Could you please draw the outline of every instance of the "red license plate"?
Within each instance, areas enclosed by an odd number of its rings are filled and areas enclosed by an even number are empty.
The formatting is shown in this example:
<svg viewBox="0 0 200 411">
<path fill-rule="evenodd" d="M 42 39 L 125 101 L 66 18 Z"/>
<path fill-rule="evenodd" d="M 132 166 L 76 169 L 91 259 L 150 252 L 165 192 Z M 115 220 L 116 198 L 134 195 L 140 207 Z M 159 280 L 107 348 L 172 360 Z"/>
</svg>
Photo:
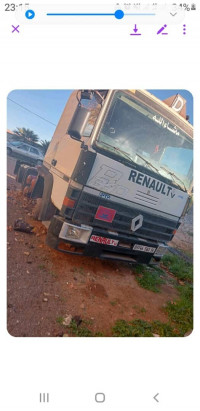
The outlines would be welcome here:
<svg viewBox="0 0 200 411">
<path fill-rule="evenodd" d="M 117 246 L 119 241 L 117 240 L 104 237 L 100 236 L 93 235 L 90 237 L 90 241 L 97 243 L 104 244 L 112 246 Z"/>
</svg>

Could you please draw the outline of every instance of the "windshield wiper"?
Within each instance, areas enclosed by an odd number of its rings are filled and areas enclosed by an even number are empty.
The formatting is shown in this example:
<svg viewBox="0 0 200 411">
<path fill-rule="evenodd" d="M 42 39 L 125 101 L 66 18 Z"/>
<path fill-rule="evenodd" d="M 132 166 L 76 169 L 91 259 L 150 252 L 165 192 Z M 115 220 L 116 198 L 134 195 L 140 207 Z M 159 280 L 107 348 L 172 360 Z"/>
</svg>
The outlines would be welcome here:
<svg viewBox="0 0 200 411">
<path fill-rule="evenodd" d="M 176 185 L 177 184 L 179 187 L 179 188 L 183 189 L 183 187 L 186 193 L 187 191 L 186 187 L 183 181 L 177 176 L 176 175 L 176 174 L 170 171 L 166 168 L 163 166 L 160 167 L 160 168 L 167 172 L 172 178 L 172 179 Z M 180 181 L 182 185 L 181 187 L 180 183 L 179 185 L 176 180 Z"/>
<path fill-rule="evenodd" d="M 154 165 L 139 154 L 136 152 L 136 155 L 144 161 L 145 163 L 146 164 L 153 169 L 156 170 L 157 173 L 160 174 L 159 172 L 159 168 L 158 170 Z"/>
<path fill-rule="evenodd" d="M 185 193 L 187 190 L 183 181 L 172 172 L 170 171 L 166 168 L 162 166 L 160 168 L 164 170 L 172 177 L 172 181 L 182 189 L 183 189 L 184 186 Z M 118 147 L 116 147 L 108 143 L 102 141 L 100 142 L 109 147 L 110 147 L 116 151 L 120 152 L 123 155 L 136 166 L 136 163 L 129 154 Z M 158 168 L 155 167 L 152 163 L 147 160 L 142 156 L 136 152 L 136 155 L 144 161 L 148 166 L 154 170 L 160 175 L 161 175 Z M 182 185 L 178 184 L 176 180 L 180 181 Z"/>
<path fill-rule="evenodd" d="M 129 161 L 135 165 L 136 165 L 136 164 L 130 155 L 118 147 L 116 147 L 112 145 L 102 141 L 99 143 L 102 143 L 107 146 L 112 148 L 116 151 L 120 152 L 123 155 L 128 159 L 129 159 Z"/>
</svg>

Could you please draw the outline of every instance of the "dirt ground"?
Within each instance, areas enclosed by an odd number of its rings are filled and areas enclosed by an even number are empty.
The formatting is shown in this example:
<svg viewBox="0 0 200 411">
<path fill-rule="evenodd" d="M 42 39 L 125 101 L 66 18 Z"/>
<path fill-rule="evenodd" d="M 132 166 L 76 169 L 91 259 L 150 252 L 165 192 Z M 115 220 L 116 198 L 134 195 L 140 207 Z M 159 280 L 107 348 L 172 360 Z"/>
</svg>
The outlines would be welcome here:
<svg viewBox="0 0 200 411">
<path fill-rule="evenodd" d="M 158 320 L 164 322 L 168 321 L 167 314 L 162 310 L 167 301 L 173 301 L 177 296 L 177 292 L 170 281 L 161 286 L 161 292 L 155 293 L 139 286 L 134 268 L 127 264 L 110 262 L 92 258 L 67 255 L 51 249 L 45 244 L 46 230 L 41 222 L 34 221 L 31 215 L 32 207 L 31 201 L 23 197 L 19 187 L 11 175 L 8 179 L 8 277 L 7 281 L 8 331 L 12 336 L 67 336 L 66 328 L 61 324 L 62 320 L 78 316 L 93 333 L 100 332 L 107 336 L 111 336 L 111 331 L 116 320 L 123 319 L 128 321 L 138 319 L 149 321 Z M 18 232 L 13 229 L 14 221 L 20 217 L 34 227 L 33 233 Z"/>
</svg>

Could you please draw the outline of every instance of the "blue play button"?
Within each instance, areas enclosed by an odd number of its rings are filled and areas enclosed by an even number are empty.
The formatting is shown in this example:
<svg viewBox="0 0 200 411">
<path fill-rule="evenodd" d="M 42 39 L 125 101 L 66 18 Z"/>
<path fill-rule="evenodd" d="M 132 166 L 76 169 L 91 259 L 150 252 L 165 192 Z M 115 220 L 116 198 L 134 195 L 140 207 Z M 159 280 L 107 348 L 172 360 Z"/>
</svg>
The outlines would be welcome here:
<svg viewBox="0 0 200 411">
<path fill-rule="evenodd" d="M 32 10 L 30 9 L 26 11 L 25 16 L 27 19 L 33 19 L 35 16 L 35 12 Z"/>
</svg>

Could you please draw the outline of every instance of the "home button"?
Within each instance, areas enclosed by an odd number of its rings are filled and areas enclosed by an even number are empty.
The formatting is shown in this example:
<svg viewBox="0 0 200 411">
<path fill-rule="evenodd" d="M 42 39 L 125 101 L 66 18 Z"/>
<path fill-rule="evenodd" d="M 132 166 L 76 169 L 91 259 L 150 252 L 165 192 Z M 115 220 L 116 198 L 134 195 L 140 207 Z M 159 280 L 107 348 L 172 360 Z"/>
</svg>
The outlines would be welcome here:
<svg viewBox="0 0 200 411">
<path fill-rule="evenodd" d="M 101 403 L 105 402 L 105 394 L 103 393 L 96 393 L 95 396 L 95 400 L 97 403 Z"/>
</svg>

